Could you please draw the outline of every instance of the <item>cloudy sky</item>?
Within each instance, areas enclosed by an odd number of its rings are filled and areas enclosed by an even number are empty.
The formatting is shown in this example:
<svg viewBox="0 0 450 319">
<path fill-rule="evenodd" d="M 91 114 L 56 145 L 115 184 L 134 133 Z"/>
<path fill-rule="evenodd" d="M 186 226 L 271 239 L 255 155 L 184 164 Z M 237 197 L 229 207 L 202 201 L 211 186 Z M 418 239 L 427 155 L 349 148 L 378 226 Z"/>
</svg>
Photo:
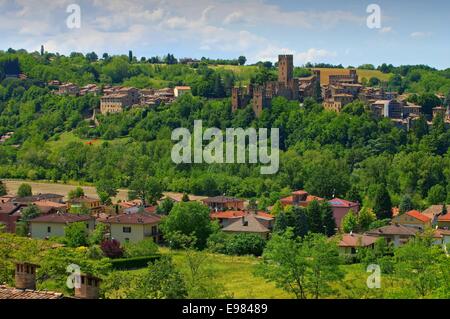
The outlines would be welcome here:
<svg viewBox="0 0 450 319">
<path fill-rule="evenodd" d="M 295 64 L 300 65 L 306 62 L 323 62 L 348 65 L 359 65 L 365 63 L 380 64 L 384 62 L 397 64 L 427 64 L 440 68 L 450 68 L 449 14 L 450 5 L 447 1 L 437 0 L 418 1 L 412 0 L 277 0 L 57 0 L 0 0 L 0 49 L 6 50 L 10 47 L 17 49 L 38 50 L 43 43 L 47 51 L 67 54 L 74 51 L 118 54 L 127 52 L 131 49 L 138 57 L 160 55 L 171 53 L 178 57 L 190 57 L 233 58 L 244 54 L 251 63 L 261 60 L 275 60 L 278 53 L 290 53 L 295 55 Z M 381 9 L 381 28 L 370 29 L 367 25 L 367 7 L 373 3 L 378 4 Z M 81 28 L 67 28 L 67 7 L 72 4 L 78 4 L 81 10 Z"/>
</svg>

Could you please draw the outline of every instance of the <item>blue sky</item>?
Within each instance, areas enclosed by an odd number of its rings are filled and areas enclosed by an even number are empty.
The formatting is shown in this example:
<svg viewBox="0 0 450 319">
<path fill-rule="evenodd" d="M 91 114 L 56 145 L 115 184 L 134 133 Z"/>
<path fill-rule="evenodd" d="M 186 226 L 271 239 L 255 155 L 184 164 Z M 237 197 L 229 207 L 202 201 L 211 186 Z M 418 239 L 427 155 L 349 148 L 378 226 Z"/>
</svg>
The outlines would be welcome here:
<svg viewBox="0 0 450 319">
<path fill-rule="evenodd" d="M 137 57 L 173 53 L 178 57 L 190 57 L 233 58 L 244 54 L 251 63 L 261 60 L 275 60 L 279 53 L 294 53 L 296 66 L 313 61 L 357 66 L 365 63 L 380 64 L 384 62 L 395 64 L 426 64 L 439 68 L 450 68 L 449 16 L 450 3 L 439 0 L 418 1 L 394 0 L 280 0 L 112 0 L 0 0 L 0 49 L 21 48 L 34 51 L 43 43 L 48 51 L 67 54 L 73 51 L 102 53 L 125 54 L 131 49 Z M 81 29 L 69 29 L 66 24 L 68 5 L 77 3 L 81 9 Z M 371 29 L 367 27 L 367 6 L 373 3 L 381 8 L 381 29 Z"/>
</svg>

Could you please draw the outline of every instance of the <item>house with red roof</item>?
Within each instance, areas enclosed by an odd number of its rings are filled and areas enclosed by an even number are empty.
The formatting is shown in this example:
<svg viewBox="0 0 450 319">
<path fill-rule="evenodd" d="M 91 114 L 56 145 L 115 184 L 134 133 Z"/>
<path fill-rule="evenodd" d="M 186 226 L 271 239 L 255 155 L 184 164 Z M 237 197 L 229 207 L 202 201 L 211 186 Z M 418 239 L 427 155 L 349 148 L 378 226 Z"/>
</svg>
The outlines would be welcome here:
<svg viewBox="0 0 450 319">
<path fill-rule="evenodd" d="M 88 215 L 82 215 L 66 213 L 55 213 L 57 214 L 42 215 L 38 217 L 33 219 L 29 222 L 30 226 L 31 237 L 33 238 L 46 239 L 54 237 L 65 237 L 65 227 L 73 223 L 84 223 L 86 226 L 86 232 L 92 232 L 95 227 L 95 218 Z"/>
<path fill-rule="evenodd" d="M 16 224 L 17 222 L 20 218 L 21 214 L 21 210 L 23 207 L 23 205 L 15 204 L 11 203 L 13 202 L 10 202 L 6 203 L 1 203 L 0 206 L 0 224 L 3 224 L 5 227 L 5 231 L 9 233 L 15 233 L 16 229 Z"/>
<path fill-rule="evenodd" d="M 161 235 L 159 229 L 159 225 L 161 221 L 161 217 L 152 213 L 143 212 L 141 213 L 137 213 L 123 214 L 115 216 L 110 216 L 106 218 L 100 219 L 98 221 L 109 226 L 110 230 L 110 237 L 122 243 L 136 243 L 147 239 L 151 239 L 156 242 L 161 241 Z"/>
<path fill-rule="evenodd" d="M 340 228 L 343 218 L 348 214 L 350 210 L 357 214 L 361 208 L 359 203 L 352 202 L 338 198 L 334 198 L 328 202 L 332 208 L 337 227 Z M 311 202 L 316 201 L 322 202 L 326 200 L 323 198 L 311 195 L 307 192 L 303 190 L 299 190 L 292 193 L 290 197 L 282 198 L 281 201 L 283 207 L 289 206 L 308 207 Z"/>
<path fill-rule="evenodd" d="M 331 207 L 333 211 L 333 215 L 336 222 L 337 228 L 341 228 L 342 221 L 345 216 L 351 211 L 352 211 L 356 214 L 358 214 L 360 210 L 360 204 L 355 202 L 353 202 L 338 198 L 334 198 L 328 202 Z"/>
<path fill-rule="evenodd" d="M 450 229 L 450 213 L 442 214 L 442 213 L 438 216 L 437 221 L 438 227 L 442 229 Z"/>
<path fill-rule="evenodd" d="M 256 213 L 244 211 L 227 211 L 217 212 L 213 211 L 210 215 L 212 220 L 218 220 L 222 228 L 224 228 L 235 222 L 237 220 L 244 218 L 250 214 L 254 215 L 258 220 L 261 223 L 267 228 L 271 230 L 274 226 L 275 218 L 273 215 L 261 211 Z"/>
<path fill-rule="evenodd" d="M 404 226 L 417 228 L 421 229 L 425 229 L 427 227 L 431 227 L 432 223 L 432 219 L 430 217 L 423 214 L 418 211 L 414 210 L 413 210 L 406 213 L 396 216 L 391 222 L 396 223 Z"/>
<path fill-rule="evenodd" d="M 357 252 L 359 248 L 374 248 L 375 243 L 378 239 L 377 237 L 359 234 L 353 233 L 345 234 L 341 235 L 340 240 L 338 245 L 341 254 L 347 256 L 354 256 Z"/>
<path fill-rule="evenodd" d="M 233 235 L 238 234 L 254 234 L 259 236 L 264 239 L 268 239 L 271 231 L 272 230 L 265 226 L 264 222 L 264 218 L 262 218 L 256 214 L 252 213 L 247 213 L 246 215 L 238 219 L 234 219 L 231 223 L 221 229 L 224 233 Z"/>
<path fill-rule="evenodd" d="M 325 199 L 315 196 L 309 195 L 309 193 L 303 190 L 299 190 L 294 192 L 289 196 L 280 200 L 283 206 L 293 206 L 308 207 L 311 202 L 315 200 L 318 201 L 322 201 Z"/>
</svg>

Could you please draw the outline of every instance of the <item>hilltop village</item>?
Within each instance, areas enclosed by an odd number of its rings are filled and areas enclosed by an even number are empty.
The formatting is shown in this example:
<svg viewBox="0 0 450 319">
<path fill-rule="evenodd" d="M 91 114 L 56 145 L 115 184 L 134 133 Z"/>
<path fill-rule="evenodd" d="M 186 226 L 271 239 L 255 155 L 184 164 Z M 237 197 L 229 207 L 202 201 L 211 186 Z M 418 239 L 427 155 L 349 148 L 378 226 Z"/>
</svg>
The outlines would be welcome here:
<svg viewBox="0 0 450 319">
<path fill-rule="evenodd" d="M 290 100 L 296 100 L 303 101 L 307 98 L 312 98 L 323 101 L 324 109 L 340 113 L 345 106 L 357 100 L 364 102 L 377 117 L 383 117 L 391 119 L 400 126 L 410 128 L 412 121 L 417 120 L 423 113 L 422 106 L 407 102 L 409 95 L 401 95 L 397 92 L 387 92 L 381 87 L 368 87 L 361 84 L 356 69 L 338 69 L 327 72 L 327 76 L 321 76 L 320 70 L 312 70 L 313 76 L 298 78 L 293 78 L 294 66 L 292 55 L 280 55 L 278 63 L 278 81 L 264 83 L 264 85 L 250 85 L 246 87 L 235 87 L 232 92 L 232 107 L 233 111 L 244 108 L 250 103 L 256 115 L 259 116 L 264 108 L 270 107 L 271 100 L 275 97 L 280 96 Z M 441 116 L 450 124 L 450 109 L 441 105 L 432 109 L 433 117 Z M 438 96 L 443 102 L 444 96 Z"/>
</svg>

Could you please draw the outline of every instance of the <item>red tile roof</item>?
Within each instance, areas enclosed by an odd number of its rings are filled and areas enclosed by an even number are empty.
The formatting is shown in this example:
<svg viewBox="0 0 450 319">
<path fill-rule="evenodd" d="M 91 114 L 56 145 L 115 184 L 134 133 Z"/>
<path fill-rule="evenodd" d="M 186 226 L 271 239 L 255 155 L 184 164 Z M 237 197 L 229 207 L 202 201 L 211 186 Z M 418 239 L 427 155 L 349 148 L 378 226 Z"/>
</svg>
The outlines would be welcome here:
<svg viewBox="0 0 450 319">
<path fill-rule="evenodd" d="M 93 217 L 92 217 L 88 215 L 82 215 L 66 213 L 63 214 L 59 213 L 55 213 L 57 214 L 53 214 L 40 216 L 31 220 L 30 222 L 35 223 L 62 223 L 60 224 L 72 223 L 88 221 L 93 220 Z"/>
<path fill-rule="evenodd" d="M 159 223 L 161 221 L 161 217 L 155 214 L 143 213 L 134 213 L 130 214 L 123 214 L 115 216 L 111 216 L 111 217 L 104 219 L 99 220 L 104 223 L 117 224 L 153 224 Z"/>
<path fill-rule="evenodd" d="M 377 240 L 378 238 L 376 237 L 358 234 L 344 234 L 339 244 L 340 247 L 365 247 L 373 245 Z"/>
<path fill-rule="evenodd" d="M 408 212 L 405 214 L 407 215 L 414 218 L 419 220 L 425 223 L 432 221 L 430 220 L 432 219 L 425 215 L 424 215 L 419 212 L 415 210 Z"/>
<path fill-rule="evenodd" d="M 447 214 L 439 216 L 438 219 L 438 221 L 445 222 L 446 222 L 450 221 L 450 213 L 447 213 Z"/>
<path fill-rule="evenodd" d="M 251 213 L 243 211 L 225 211 L 221 212 L 212 212 L 210 215 L 211 219 L 234 219 L 241 218 L 250 214 L 252 214 Z M 273 220 L 274 216 L 270 214 L 263 212 L 258 212 L 255 217 L 265 219 Z"/>
<path fill-rule="evenodd" d="M 7 299 L 16 299 L 20 300 L 31 299 L 62 299 L 64 294 L 54 292 L 40 291 L 28 290 L 24 290 L 13 288 L 7 287 L 2 285 L 0 288 L 0 299 L 6 300 Z"/>
</svg>

